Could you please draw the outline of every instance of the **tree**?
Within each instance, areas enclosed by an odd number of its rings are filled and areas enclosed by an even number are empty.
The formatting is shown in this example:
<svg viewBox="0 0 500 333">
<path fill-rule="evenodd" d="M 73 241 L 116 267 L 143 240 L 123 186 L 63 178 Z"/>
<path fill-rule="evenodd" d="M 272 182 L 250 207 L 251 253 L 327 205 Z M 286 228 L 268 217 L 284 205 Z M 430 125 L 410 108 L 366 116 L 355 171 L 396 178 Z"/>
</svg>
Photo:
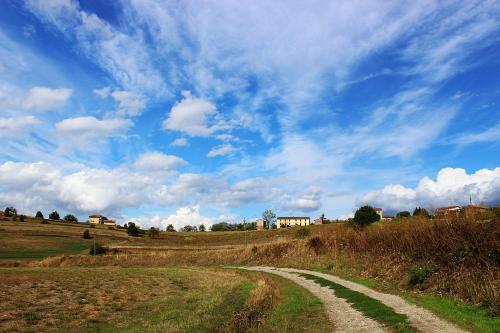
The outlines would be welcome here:
<svg viewBox="0 0 500 333">
<path fill-rule="evenodd" d="M 201 232 L 205 232 L 206 230 L 206 226 L 205 228 L 204 224 L 202 224 L 200 225 L 198 230 Z"/>
<path fill-rule="evenodd" d="M 37 211 L 36 215 L 34 216 L 38 219 L 43 219 L 44 217 L 44 216 L 41 211 Z"/>
<path fill-rule="evenodd" d="M 148 236 L 151 238 L 155 238 L 159 236 L 159 229 L 155 228 L 156 227 L 151 227 L 148 231 Z"/>
<path fill-rule="evenodd" d="M 60 218 L 59 213 L 56 211 L 52 212 L 49 215 L 49 219 L 55 220 L 59 220 Z"/>
<path fill-rule="evenodd" d="M 173 225 L 171 224 L 170 224 L 166 227 L 166 231 L 169 232 L 174 232 L 176 231 Z"/>
<path fill-rule="evenodd" d="M 78 220 L 75 216 L 71 214 L 67 214 L 64 218 L 64 221 L 68 222 L 77 223 L 78 221 Z"/>
<path fill-rule="evenodd" d="M 275 227 L 276 221 L 276 216 L 274 212 L 272 210 L 268 209 L 262 213 L 262 217 L 264 222 L 264 228 L 271 229 L 273 228 L 273 224 Z"/>
<path fill-rule="evenodd" d="M 417 207 L 416 207 L 413 213 L 413 216 L 421 216 L 426 218 L 430 218 L 430 214 L 428 212 L 425 208 Z"/>
<path fill-rule="evenodd" d="M 25 222 L 25 215 L 21 214 L 20 217 L 20 222 Z"/>
<path fill-rule="evenodd" d="M 7 217 L 17 216 L 17 211 L 14 207 L 10 206 L 12 207 L 6 207 L 4 211 L 4 216 Z"/>
<path fill-rule="evenodd" d="M 197 227 L 195 226 L 187 225 L 182 228 L 183 233 L 184 232 L 195 232 L 197 231 Z"/>
<path fill-rule="evenodd" d="M 85 229 L 83 233 L 83 238 L 86 239 L 91 239 L 91 237 L 90 233 L 88 229 Z"/>
<path fill-rule="evenodd" d="M 353 221 L 355 224 L 362 227 L 368 225 L 372 223 L 380 220 L 380 215 L 376 212 L 374 208 L 370 206 L 363 206 L 358 209 L 355 213 Z"/>
<path fill-rule="evenodd" d="M 395 219 L 398 220 L 402 220 L 403 218 L 407 218 L 411 217 L 411 215 L 409 211 L 401 211 L 397 213 Z"/>
<path fill-rule="evenodd" d="M 129 222 L 127 226 L 127 234 L 134 237 L 138 237 L 139 235 L 139 230 L 133 222 Z"/>
</svg>

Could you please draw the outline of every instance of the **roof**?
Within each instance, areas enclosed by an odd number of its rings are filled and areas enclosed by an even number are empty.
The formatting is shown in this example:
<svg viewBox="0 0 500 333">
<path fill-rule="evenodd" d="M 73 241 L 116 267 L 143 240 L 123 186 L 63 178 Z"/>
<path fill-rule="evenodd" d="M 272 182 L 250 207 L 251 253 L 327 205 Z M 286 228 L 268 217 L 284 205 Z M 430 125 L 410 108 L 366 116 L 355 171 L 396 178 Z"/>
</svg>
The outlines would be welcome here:
<svg viewBox="0 0 500 333">
<path fill-rule="evenodd" d="M 382 208 L 374 208 L 375 211 L 382 211 Z"/>
<path fill-rule="evenodd" d="M 101 215 L 90 215 L 89 218 L 100 218 L 104 216 Z"/>
<path fill-rule="evenodd" d="M 308 216 L 291 216 L 287 217 L 279 217 L 276 219 L 310 219 L 310 217 Z"/>
<path fill-rule="evenodd" d="M 480 205 L 476 205 L 470 204 L 472 205 L 468 205 L 464 208 L 473 208 L 484 209 L 488 209 L 485 207 Z"/>
<path fill-rule="evenodd" d="M 453 206 L 448 206 L 437 208 L 437 210 L 446 210 L 455 209 L 459 209 L 460 207 L 461 206 L 456 206 L 457 205 Z"/>
<path fill-rule="evenodd" d="M 383 215 L 382 218 L 394 218 L 394 216 L 387 215 Z"/>
</svg>

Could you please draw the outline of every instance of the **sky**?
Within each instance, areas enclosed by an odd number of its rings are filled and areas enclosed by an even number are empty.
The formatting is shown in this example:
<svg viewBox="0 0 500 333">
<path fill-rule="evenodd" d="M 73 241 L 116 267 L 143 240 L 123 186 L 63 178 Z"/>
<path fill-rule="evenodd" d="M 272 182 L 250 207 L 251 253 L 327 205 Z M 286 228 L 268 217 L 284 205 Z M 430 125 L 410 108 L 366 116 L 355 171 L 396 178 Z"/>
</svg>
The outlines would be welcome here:
<svg viewBox="0 0 500 333">
<path fill-rule="evenodd" d="M 335 218 L 348 218 L 361 205 L 377 206 L 389 213 L 421 206 L 431 209 L 444 205 L 473 203 L 491 205 L 500 204 L 500 1 L 235 1 L 215 0 L 189 1 L 126 0 L 120 1 L 74 0 L 4 0 L 0 4 L 0 207 L 12 206 L 25 213 L 60 211 L 61 216 L 71 212 L 84 221 L 90 214 L 101 213 L 122 223 L 134 220 L 143 227 L 194 224 L 257 219 L 266 208 L 277 214 Z"/>
</svg>

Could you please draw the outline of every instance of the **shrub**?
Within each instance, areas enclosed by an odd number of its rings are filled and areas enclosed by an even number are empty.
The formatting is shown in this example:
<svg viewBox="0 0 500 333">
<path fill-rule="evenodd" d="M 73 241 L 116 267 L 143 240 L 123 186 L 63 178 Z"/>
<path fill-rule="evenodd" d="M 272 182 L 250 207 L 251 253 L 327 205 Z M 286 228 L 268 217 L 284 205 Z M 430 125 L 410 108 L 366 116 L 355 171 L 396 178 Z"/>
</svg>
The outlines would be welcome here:
<svg viewBox="0 0 500 333">
<path fill-rule="evenodd" d="M 75 216 L 71 214 L 67 214 L 64 218 L 64 221 L 68 222 L 77 223 L 78 221 L 78 220 Z"/>
<path fill-rule="evenodd" d="M 139 235 L 139 230 L 133 222 L 129 222 L 127 226 L 127 234 L 134 237 L 138 237 Z"/>
<path fill-rule="evenodd" d="M 108 226 L 108 230 L 115 230 L 115 227 L 112 226 Z"/>
<path fill-rule="evenodd" d="M 166 227 L 166 231 L 169 232 L 175 232 L 175 229 L 173 225 L 171 224 L 170 224 Z"/>
<path fill-rule="evenodd" d="M 401 211 L 397 213 L 395 219 L 398 220 L 402 220 L 402 219 L 411 217 L 411 215 L 409 211 Z"/>
<path fill-rule="evenodd" d="M 253 254 L 254 253 L 257 253 L 258 251 L 258 247 L 257 246 L 253 246 L 251 250 Z"/>
<path fill-rule="evenodd" d="M 90 228 L 95 228 L 95 225 L 94 224 L 90 224 Z"/>
<path fill-rule="evenodd" d="M 151 227 L 148 231 L 148 236 L 151 238 L 157 238 L 159 235 L 159 229 L 155 228 L 156 227 Z"/>
<path fill-rule="evenodd" d="M 409 283 L 411 286 L 415 286 L 423 283 L 425 280 L 434 270 L 433 268 L 427 265 L 419 265 L 417 266 L 413 266 L 410 270 Z"/>
<path fill-rule="evenodd" d="M 44 217 L 41 211 L 37 211 L 36 216 L 35 214 L 35 218 L 39 219 L 43 219 Z"/>
<path fill-rule="evenodd" d="M 60 218 L 59 213 L 56 211 L 52 212 L 49 215 L 49 219 L 55 220 L 59 220 Z"/>
<path fill-rule="evenodd" d="M 372 223 L 380 220 L 380 215 L 376 213 L 375 209 L 373 207 L 369 206 L 363 206 L 357 210 L 354 216 L 353 222 L 357 225 L 362 227 L 368 225 Z"/>
<path fill-rule="evenodd" d="M 4 216 L 7 217 L 16 216 L 17 214 L 17 210 L 13 207 L 6 207 L 4 211 Z"/>
<path fill-rule="evenodd" d="M 86 239 L 91 239 L 91 237 L 90 233 L 88 229 L 85 229 L 83 233 L 83 238 Z"/>
<path fill-rule="evenodd" d="M 101 245 L 96 243 L 96 244 L 89 249 L 89 254 L 92 255 L 96 255 L 105 254 L 108 250 L 107 248 Z"/>
<path fill-rule="evenodd" d="M 315 237 L 310 238 L 307 244 L 310 249 L 314 250 L 315 253 L 318 254 L 324 251 L 325 249 L 325 245 L 322 240 L 319 236 L 315 236 Z"/>
<path fill-rule="evenodd" d="M 25 222 L 25 217 L 26 219 L 25 215 L 20 215 L 19 219 L 20 217 L 20 222 Z"/>
<path fill-rule="evenodd" d="M 295 237 L 300 238 L 304 238 L 310 235 L 311 232 L 310 231 L 307 227 L 302 227 L 295 231 Z"/>
</svg>

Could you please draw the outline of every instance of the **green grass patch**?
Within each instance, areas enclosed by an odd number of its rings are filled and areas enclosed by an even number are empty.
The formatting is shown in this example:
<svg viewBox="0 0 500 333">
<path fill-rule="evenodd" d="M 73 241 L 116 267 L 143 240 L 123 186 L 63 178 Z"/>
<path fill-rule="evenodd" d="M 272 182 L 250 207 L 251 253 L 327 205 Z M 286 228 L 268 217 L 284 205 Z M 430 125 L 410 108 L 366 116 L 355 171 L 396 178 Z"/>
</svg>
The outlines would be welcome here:
<svg viewBox="0 0 500 333">
<path fill-rule="evenodd" d="M 320 277 L 308 274 L 299 274 L 302 276 L 318 283 L 322 286 L 328 287 L 334 291 L 336 296 L 347 300 L 353 307 L 367 316 L 393 329 L 397 332 L 416 332 L 415 328 L 411 326 L 406 315 L 396 313 L 394 310 L 380 302 L 359 292 L 354 291 L 338 284 Z"/>
<path fill-rule="evenodd" d="M 331 331 L 331 324 L 324 313 L 321 301 L 305 289 L 292 282 L 282 278 L 273 276 L 271 279 L 278 287 L 281 299 L 279 303 L 275 306 L 271 313 L 264 321 L 262 325 L 259 329 L 259 332 L 326 332 Z"/>
<path fill-rule="evenodd" d="M 51 256 L 55 256 L 65 254 L 77 254 L 89 248 L 91 243 L 88 241 L 71 238 L 63 238 L 54 240 L 54 238 L 48 238 L 41 236 L 31 236 L 31 238 L 37 241 L 47 241 L 47 246 L 39 247 L 14 247 L 0 248 L 0 259 L 10 259 L 14 260 L 33 259 L 42 259 Z"/>
</svg>

